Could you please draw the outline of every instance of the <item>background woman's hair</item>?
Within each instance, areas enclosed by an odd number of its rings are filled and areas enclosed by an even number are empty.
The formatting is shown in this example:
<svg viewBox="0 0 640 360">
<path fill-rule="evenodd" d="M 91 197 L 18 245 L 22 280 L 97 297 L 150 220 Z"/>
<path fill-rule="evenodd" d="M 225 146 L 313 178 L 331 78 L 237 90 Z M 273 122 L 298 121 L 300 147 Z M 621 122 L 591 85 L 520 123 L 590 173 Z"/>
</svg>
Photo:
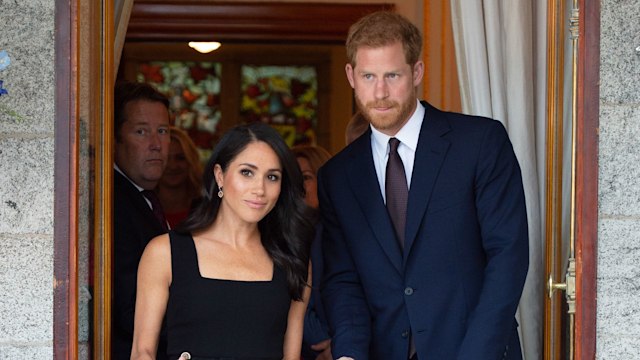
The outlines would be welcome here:
<svg viewBox="0 0 640 360">
<path fill-rule="evenodd" d="M 348 145 L 367 131 L 369 127 L 369 122 L 361 112 L 357 111 L 351 118 L 348 123 L 345 130 L 345 139 L 346 145 Z"/>
<path fill-rule="evenodd" d="M 235 127 L 226 132 L 214 150 L 204 170 L 205 197 L 184 221 L 177 231 L 195 233 L 206 229 L 213 224 L 217 216 L 221 201 L 217 194 L 219 189 L 214 177 L 214 167 L 217 163 L 225 173 L 230 163 L 251 143 L 262 141 L 271 147 L 279 159 L 282 170 L 281 192 L 275 206 L 258 224 L 263 245 L 276 265 L 280 266 L 287 273 L 290 297 L 295 300 L 301 300 L 304 289 L 307 285 L 310 245 L 314 235 L 314 227 L 309 210 L 304 201 L 304 191 L 302 175 L 295 158 L 278 132 L 266 124 L 254 123 Z"/>
<path fill-rule="evenodd" d="M 311 145 L 300 145 L 298 146 L 294 146 L 291 150 L 296 158 L 301 157 L 307 159 L 313 173 L 317 175 L 319 168 L 331 158 L 331 154 L 325 149 L 323 147 Z"/>
<path fill-rule="evenodd" d="M 188 173 L 189 191 L 189 195 L 192 199 L 201 196 L 203 192 L 202 178 L 203 174 L 203 168 L 197 148 L 192 140 L 187 133 L 177 127 L 171 126 L 170 129 L 170 136 L 172 141 L 176 141 L 180 146 L 183 152 L 189 167 Z"/>
</svg>

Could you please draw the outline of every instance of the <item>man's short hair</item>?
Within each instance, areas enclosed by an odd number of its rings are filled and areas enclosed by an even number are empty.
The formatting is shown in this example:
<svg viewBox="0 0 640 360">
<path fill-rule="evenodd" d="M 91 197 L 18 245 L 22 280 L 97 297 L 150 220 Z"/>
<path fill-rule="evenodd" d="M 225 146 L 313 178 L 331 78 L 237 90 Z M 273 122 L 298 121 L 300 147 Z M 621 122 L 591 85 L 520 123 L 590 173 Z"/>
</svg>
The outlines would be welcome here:
<svg viewBox="0 0 640 360">
<path fill-rule="evenodd" d="M 347 56 L 349 62 L 355 69 L 356 63 L 355 59 L 357 50 L 361 47 L 369 47 L 376 48 L 392 44 L 398 41 L 402 43 L 405 55 L 406 62 L 410 65 L 415 65 L 420 58 L 420 54 L 422 49 L 422 36 L 417 27 L 406 18 L 396 13 L 388 11 L 378 11 L 365 16 L 352 25 L 349 30 L 346 42 Z"/>
<path fill-rule="evenodd" d="M 114 134 L 116 141 L 120 141 L 120 133 L 123 123 L 127 120 L 125 117 L 125 109 L 128 103 L 141 100 L 152 102 L 159 102 L 169 109 L 169 101 L 166 96 L 161 93 L 149 84 L 124 81 L 116 83 L 114 90 Z"/>
</svg>

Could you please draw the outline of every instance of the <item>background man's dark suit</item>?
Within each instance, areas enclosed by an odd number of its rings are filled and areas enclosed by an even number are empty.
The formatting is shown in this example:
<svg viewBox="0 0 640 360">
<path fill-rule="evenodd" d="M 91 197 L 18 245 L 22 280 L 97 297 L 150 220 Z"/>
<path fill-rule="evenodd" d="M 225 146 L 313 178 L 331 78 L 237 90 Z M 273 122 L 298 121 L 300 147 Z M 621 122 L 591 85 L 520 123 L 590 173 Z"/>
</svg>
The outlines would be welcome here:
<svg viewBox="0 0 640 360">
<path fill-rule="evenodd" d="M 528 268 L 528 238 L 525 202 L 520 170 L 505 129 L 497 120 L 441 112 L 423 101 L 426 111 L 416 152 L 408 204 L 404 251 L 399 246 L 380 191 L 372 155 L 370 130 L 333 158 L 320 170 L 318 187 L 324 229 L 323 242 L 325 273 L 322 294 L 329 322 L 335 332 L 332 344 L 334 356 L 350 356 L 356 359 L 407 359 L 411 329 L 419 359 L 521 359 L 515 315 Z"/>
<path fill-rule="evenodd" d="M 154 215 L 144 197 L 132 183 L 117 171 L 114 171 L 114 262 L 113 266 L 114 272 L 112 339 L 112 359 L 130 359 L 133 335 L 136 286 L 138 264 L 147 243 L 154 237 L 166 232 Z M 161 342 L 158 348 L 158 359 L 166 359 L 166 344 L 161 336 Z"/>
</svg>

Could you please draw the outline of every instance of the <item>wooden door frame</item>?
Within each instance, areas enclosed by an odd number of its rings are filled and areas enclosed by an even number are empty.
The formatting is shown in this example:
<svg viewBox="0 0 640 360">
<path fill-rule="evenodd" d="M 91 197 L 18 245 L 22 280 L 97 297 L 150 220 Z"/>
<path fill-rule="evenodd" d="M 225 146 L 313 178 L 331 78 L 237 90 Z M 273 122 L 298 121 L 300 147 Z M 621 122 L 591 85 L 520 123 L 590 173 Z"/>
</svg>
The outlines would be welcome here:
<svg viewBox="0 0 640 360">
<path fill-rule="evenodd" d="M 53 359 L 77 359 L 78 300 L 77 263 L 78 235 L 77 231 L 78 175 L 78 100 L 78 27 L 80 23 L 78 16 L 78 0 L 68 0 L 55 2 L 55 118 L 54 213 L 58 214 L 54 222 L 53 347 Z M 596 284 L 597 234 L 598 151 L 600 30 L 600 0 L 578 0 L 581 13 L 578 88 L 578 156 L 576 186 L 576 252 L 577 260 L 576 359 L 594 359 L 596 346 Z"/>
<path fill-rule="evenodd" d="M 78 267 L 77 260 L 78 238 L 77 213 L 78 183 L 78 140 L 79 136 L 78 123 L 79 117 L 77 76 L 78 72 L 78 0 L 56 1 L 54 18 L 55 24 L 54 46 L 55 50 L 55 104 L 54 185 L 54 262 L 53 305 L 53 359 L 78 359 Z"/>
<path fill-rule="evenodd" d="M 598 222 L 598 137 L 599 113 L 600 15 L 600 0 L 579 0 L 580 19 L 579 30 L 577 109 L 577 155 L 576 178 L 576 231 L 575 242 L 577 271 L 576 286 L 575 343 L 575 359 L 595 359 L 596 351 L 596 281 Z"/>
</svg>

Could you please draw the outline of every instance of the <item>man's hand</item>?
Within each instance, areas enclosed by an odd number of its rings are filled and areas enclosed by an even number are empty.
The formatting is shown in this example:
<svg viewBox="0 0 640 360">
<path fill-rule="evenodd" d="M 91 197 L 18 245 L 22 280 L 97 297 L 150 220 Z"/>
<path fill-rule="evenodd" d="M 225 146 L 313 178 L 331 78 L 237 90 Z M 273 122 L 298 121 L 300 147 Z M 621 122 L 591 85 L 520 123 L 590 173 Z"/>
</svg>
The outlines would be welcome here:
<svg viewBox="0 0 640 360">
<path fill-rule="evenodd" d="M 319 351 L 320 353 L 316 358 L 316 360 L 332 360 L 331 349 L 331 338 L 310 346 L 315 351 Z"/>
</svg>

